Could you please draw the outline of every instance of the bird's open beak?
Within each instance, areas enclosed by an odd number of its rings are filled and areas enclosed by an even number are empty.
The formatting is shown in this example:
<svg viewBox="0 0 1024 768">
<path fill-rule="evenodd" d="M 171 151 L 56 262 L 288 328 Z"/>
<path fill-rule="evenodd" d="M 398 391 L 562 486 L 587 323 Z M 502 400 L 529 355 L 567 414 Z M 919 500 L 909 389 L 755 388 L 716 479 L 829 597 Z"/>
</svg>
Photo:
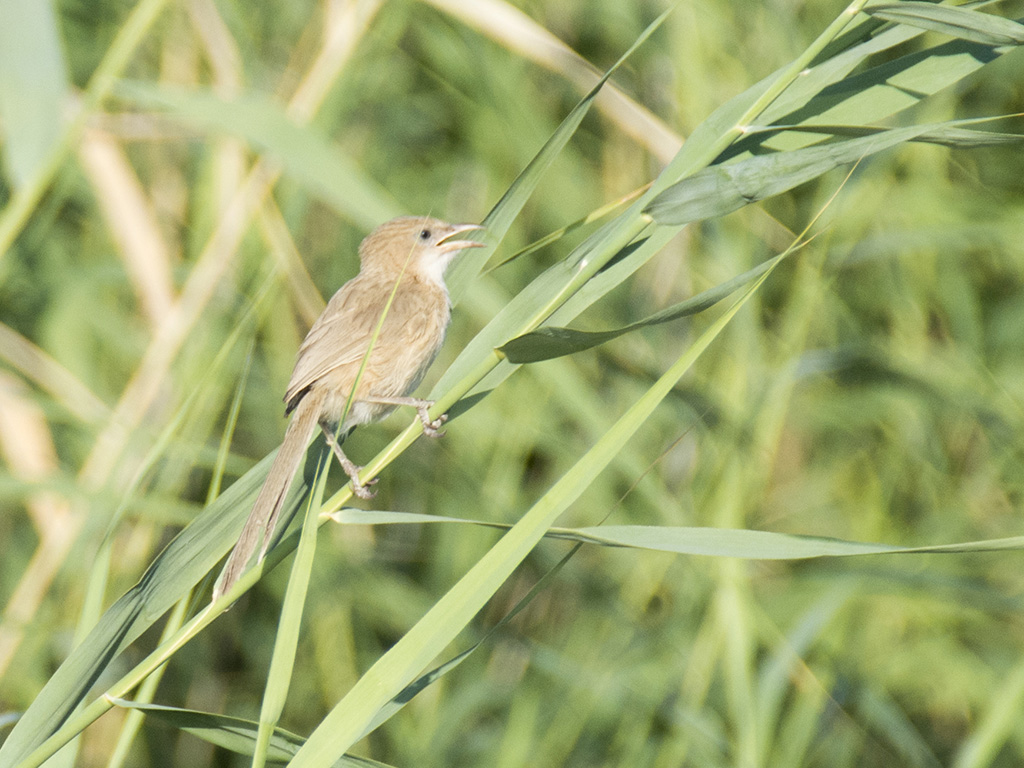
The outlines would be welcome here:
<svg viewBox="0 0 1024 768">
<path fill-rule="evenodd" d="M 447 234 L 438 242 L 437 246 L 440 251 L 445 252 L 457 251 L 463 249 L 481 247 L 485 247 L 485 243 L 469 240 L 452 240 L 452 238 L 464 232 L 478 230 L 484 230 L 482 226 L 474 224 L 460 224 L 451 226 L 451 231 Z"/>
</svg>

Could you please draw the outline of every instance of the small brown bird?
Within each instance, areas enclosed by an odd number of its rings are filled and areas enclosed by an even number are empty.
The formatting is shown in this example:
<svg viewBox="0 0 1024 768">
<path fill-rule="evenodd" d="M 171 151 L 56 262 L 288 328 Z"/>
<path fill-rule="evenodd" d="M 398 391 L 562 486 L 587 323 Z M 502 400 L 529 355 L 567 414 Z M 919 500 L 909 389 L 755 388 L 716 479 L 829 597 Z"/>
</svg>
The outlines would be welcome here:
<svg viewBox="0 0 1024 768">
<path fill-rule="evenodd" d="M 472 224 L 453 224 L 427 217 L 401 217 L 382 224 L 364 239 L 359 248 L 360 272 L 336 292 L 299 347 L 297 361 L 285 395 L 286 412 L 293 414 L 281 447 L 215 589 L 214 599 L 234 585 L 261 540 L 260 561 L 264 555 L 288 490 L 318 425 L 351 481 L 353 492 L 362 499 L 374 496 L 358 479 L 360 468 L 345 456 L 340 444 L 355 426 L 376 421 L 402 405 L 416 408 L 427 436 L 438 437 L 446 416 L 431 420 L 427 412 L 432 402 L 407 396 L 416 388 L 442 344 L 450 317 L 450 302 L 442 274 L 453 257 L 463 249 L 484 246 L 477 241 L 452 239 L 459 234 L 482 228 Z"/>
</svg>

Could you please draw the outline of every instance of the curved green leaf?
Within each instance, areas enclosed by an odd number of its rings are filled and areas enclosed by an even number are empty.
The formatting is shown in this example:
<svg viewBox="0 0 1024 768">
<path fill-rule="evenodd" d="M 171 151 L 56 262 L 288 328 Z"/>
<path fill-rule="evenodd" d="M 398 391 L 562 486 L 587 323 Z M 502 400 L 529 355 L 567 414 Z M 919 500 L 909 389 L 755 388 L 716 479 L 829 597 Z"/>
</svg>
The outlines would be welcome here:
<svg viewBox="0 0 1024 768">
<path fill-rule="evenodd" d="M 498 349 L 513 364 L 533 363 L 576 353 L 599 345 L 633 331 L 697 314 L 717 304 L 748 283 L 756 279 L 774 266 L 785 254 L 766 261 L 728 281 L 626 326 L 606 331 L 583 331 L 560 327 L 544 327 L 511 340 Z"/>
<path fill-rule="evenodd" d="M 1024 135 L 1014 133 L 974 130 L 947 125 L 933 129 L 909 140 L 914 142 L 927 143 L 953 148 L 964 149 L 999 146 L 1024 140 Z M 791 132 L 816 133 L 819 137 L 825 135 L 851 137 L 860 137 L 880 134 L 892 129 L 882 126 L 858 125 L 817 124 L 809 125 L 793 124 L 795 125 L 776 125 L 751 128 L 749 134 Z M 987 122 L 1015 117 L 1020 115 L 1004 115 L 984 119 Z"/>
<path fill-rule="evenodd" d="M 904 546 L 747 529 L 629 525 L 604 525 L 578 528 L 550 527 L 545 537 L 598 545 L 695 555 L 761 560 L 790 560 L 826 557 L 844 557 L 889 554 L 955 554 L 1015 550 L 1024 549 L 1024 536 L 936 545 Z M 346 508 L 330 516 L 334 521 L 344 524 L 374 525 L 385 524 L 461 524 L 503 529 L 510 529 L 511 525 L 478 520 L 389 511 L 370 511 Z"/>
<path fill-rule="evenodd" d="M 759 117 L 757 122 L 763 125 L 777 123 L 800 124 L 809 128 L 815 124 L 874 124 L 914 106 L 933 94 L 956 83 L 1014 48 L 989 45 L 958 39 L 920 51 L 916 51 L 876 65 L 840 81 L 829 82 L 829 77 L 839 62 L 825 61 L 810 70 Z M 838 56 L 845 70 L 851 65 L 859 65 L 870 55 L 885 51 L 922 33 L 914 27 L 899 26 L 879 32 L 875 37 Z M 792 150 L 820 141 L 822 137 L 785 131 L 762 142 L 761 147 L 779 150 Z"/>
<path fill-rule="evenodd" d="M 630 526 L 601 526 L 573 530 L 564 534 L 552 531 L 552 536 L 616 547 L 627 547 L 674 553 L 762 560 L 783 560 L 889 554 L 956 553 L 983 552 L 1024 549 L 1024 536 L 934 546 L 906 547 L 746 529 L 723 529 L 694 527 Z"/>
<path fill-rule="evenodd" d="M 1024 45 L 1024 25 L 1008 19 L 959 7 L 911 0 L 898 3 L 889 3 L 867 6 L 863 12 L 878 18 L 948 35 L 969 41 L 992 45 Z"/>
<path fill-rule="evenodd" d="M 707 168 L 673 185 L 657 196 L 643 211 L 660 224 L 681 225 L 726 214 L 749 204 L 784 192 L 813 179 L 835 168 L 898 145 L 940 127 L 936 125 L 924 125 L 890 130 L 874 135 L 795 150 L 751 157 L 731 164 Z"/>
</svg>

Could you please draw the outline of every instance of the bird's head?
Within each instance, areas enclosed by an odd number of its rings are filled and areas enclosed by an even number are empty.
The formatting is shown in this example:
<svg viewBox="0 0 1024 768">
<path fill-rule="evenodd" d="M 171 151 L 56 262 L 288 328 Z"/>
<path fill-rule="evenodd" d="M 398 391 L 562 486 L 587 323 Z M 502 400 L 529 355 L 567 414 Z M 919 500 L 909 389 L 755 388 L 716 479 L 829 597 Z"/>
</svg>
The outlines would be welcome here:
<svg viewBox="0 0 1024 768">
<path fill-rule="evenodd" d="M 389 221 L 379 226 L 364 239 L 359 250 L 362 270 L 397 276 L 404 271 L 408 275 L 443 285 L 443 275 L 447 266 L 457 253 L 464 249 L 485 246 L 479 241 L 456 239 L 463 232 L 483 229 L 477 224 L 454 224 L 428 217 L 401 217 Z"/>
</svg>

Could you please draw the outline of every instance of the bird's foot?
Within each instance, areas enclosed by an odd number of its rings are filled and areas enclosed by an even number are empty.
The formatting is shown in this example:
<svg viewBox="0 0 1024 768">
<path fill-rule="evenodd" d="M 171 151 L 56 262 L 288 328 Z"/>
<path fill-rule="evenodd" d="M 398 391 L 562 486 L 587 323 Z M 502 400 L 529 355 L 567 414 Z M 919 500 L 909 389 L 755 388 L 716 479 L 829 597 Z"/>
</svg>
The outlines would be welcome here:
<svg viewBox="0 0 1024 768">
<path fill-rule="evenodd" d="M 428 408 L 434 403 L 428 403 L 417 408 L 423 427 L 423 431 L 429 437 L 434 438 L 438 438 L 446 434 L 440 429 L 448 418 L 447 414 L 442 414 L 435 419 L 431 419 L 428 412 Z"/>
<path fill-rule="evenodd" d="M 374 478 L 364 484 L 360 482 L 355 476 L 351 480 L 352 489 L 354 494 L 358 497 L 365 500 L 372 499 L 377 495 L 375 491 L 367 487 L 377 483 L 377 478 Z"/>
<path fill-rule="evenodd" d="M 355 464 L 342 454 L 338 457 L 344 470 L 350 479 L 353 494 L 362 499 L 373 499 L 376 495 L 376 491 L 370 490 L 369 486 L 375 485 L 378 481 L 378 478 L 372 478 L 364 483 L 359 478 L 359 474 L 363 468 Z"/>
</svg>

